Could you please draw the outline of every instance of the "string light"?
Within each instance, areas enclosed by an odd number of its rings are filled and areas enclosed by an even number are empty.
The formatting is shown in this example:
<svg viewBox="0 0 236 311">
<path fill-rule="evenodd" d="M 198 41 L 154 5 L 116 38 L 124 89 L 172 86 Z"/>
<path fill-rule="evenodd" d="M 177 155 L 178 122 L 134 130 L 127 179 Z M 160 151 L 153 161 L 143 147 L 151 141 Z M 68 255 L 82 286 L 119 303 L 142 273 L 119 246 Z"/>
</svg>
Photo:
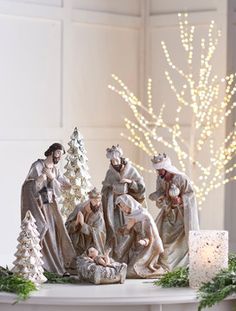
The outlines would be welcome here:
<svg viewBox="0 0 236 311">
<path fill-rule="evenodd" d="M 227 183 L 236 180 L 234 173 L 236 165 L 231 162 L 236 153 L 236 127 L 228 134 L 220 145 L 214 142 L 216 130 L 222 126 L 235 109 L 236 103 L 231 101 L 236 92 L 236 87 L 235 83 L 236 73 L 228 75 L 222 79 L 213 73 L 212 59 L 216 50 L 221 34 L 216 28 L 215 22 L 211 21 L 206 39 L 201 37 L 200 50 L 200 64 L 198 74 L 193 70 L 194 36 L 195 29 L 193 25 L 189 25 L 187 13 L 183 14 L 178 13 L 181 45 L 187 56 L 187 70 L 183 70 L 175 65 L 165 42 L 161 42 L 165 58 L 169 68 L 165 73 L 167 81 L 176 98 L 177 104 L 174 124 L 169 125 L 164 119 L 165 104 L 162 105 L 157 115 L 154 111 L 152 100 L 152 79 L 147 80 L 147 105 L 143 104 L 129 89 L 118 76 L 112 74 L 113 81 L 119 86 L 109 85 L 109 88 L 123 98 L 132 111 L 135 121 L 124 118 L 125 126 L 129 134 L 121 134 L 150 157 L 158 153 L 157 144 L 161 144 L 175 152 L 182 170 L 190 175 L 198 200 L 200 210 L 210 191 L 214 190 Z M 190 141 L 185 140 L 181 123 L 181 115 L 186 108 L 191 110 L 192 118 L 190 133 Z M 184 82 L 181 88 L 176 86 L 172 77 L 172 71 L 178 74 Z M 141 171 L 152 173 L 153 171 L 138 164 L 134 163 Z M 222 88 L 225 96 L 221 99 L 219 95 Z M 160 130 L 168 132 L 160 135 Z M 203 163 L 202 158 L 203 152 L 205 158 Z"/>
</svg>

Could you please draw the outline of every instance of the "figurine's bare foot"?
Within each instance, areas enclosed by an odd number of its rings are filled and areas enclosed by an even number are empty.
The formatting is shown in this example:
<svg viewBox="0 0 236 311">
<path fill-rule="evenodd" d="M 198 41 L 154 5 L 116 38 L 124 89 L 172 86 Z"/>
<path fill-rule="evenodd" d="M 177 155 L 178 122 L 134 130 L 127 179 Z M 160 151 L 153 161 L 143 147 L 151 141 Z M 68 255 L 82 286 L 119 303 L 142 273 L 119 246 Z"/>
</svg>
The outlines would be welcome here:
<svg viewBox="0 0 236 311">
<path fill-rule="evenodd" d="M 158 268 L 158 266 L 155 268 L 152 267 L 153 269 L 154 270 L 150 269 L 150 266 L 149 268 L 151 271 L 156 273 L 156 275 L 162 276 L 163 275 L 168 271 L 165 271 L 160 265 Z"/>
</svg>

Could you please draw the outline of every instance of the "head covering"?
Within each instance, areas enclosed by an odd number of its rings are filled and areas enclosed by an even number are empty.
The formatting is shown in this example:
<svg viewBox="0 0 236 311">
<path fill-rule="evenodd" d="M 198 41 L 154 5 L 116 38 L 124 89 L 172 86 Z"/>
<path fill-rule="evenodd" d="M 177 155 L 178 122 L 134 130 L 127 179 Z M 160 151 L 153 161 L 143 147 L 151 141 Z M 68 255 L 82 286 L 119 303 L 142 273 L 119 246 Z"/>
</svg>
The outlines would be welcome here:
<svg viewBox="0 0 236 311">
<path fill-rule="evenodd" d="M 58 143 L 54 143 L 45 151 L 44 155 L 47 157 L 51 155 L 51 154 L 57 150 L 59 150 L 63 151 L 63 154 L 65 154 L 65 150 L 62 144 Z"/>
<path fill-rule="evenodd" d="M 147 210 L 147 209 L 142 207 L 133 197 L 127 194 L 123 194 L 123 195 L 118 196 L 116 200 L 116 204 L 123 203 L 131 209 L 131 211 L 129 215 L 124 214 L 127 219 L 132 219 L 134 218 L 137 222 L 141 222 L 147 219 L 150 221 L 150 226 L 151 224 L 152 229 L 155 233 L 154 237 L 155 236 L 158 237 L 159 242 L 162 250 L 163 252 L 163 245 L 161 240 L 159 234 L 158 230 L 153 218 Z"/>
<path fill-rule="evenodd" d="M 101 198 L 101 194 L 97 189 L 95 186 L 91 191 L 88 192 L 89 199 L 96 199 Z"/>
<path fill-rule="evenodd" d="M 179 171 L 176 167 L 171 164 L 171 160 L 170 159 L 165 153 L 161 154 L 159 153 L 158 155 L 154 155 L 154 156 L 151 160 L 153 164 L 154 169 L 159 170 L 159 169 L 163 169 L 173 174 L 179 174 L 183 175 L 183 173 Z"/>
<path fill-rule="evenodd" d="M 106 151 L 106 157 L 109 159 L 117 158 L 121 158 L 123 154 L 123 152 L 118 143 L 116 146 L 114 144 L 111 148 L 107 148 Z"/>
<path fill-rule="evenodd" d="M 127 194 L 123 194 L 123 195 L 118 196 L 116 200 L 116 204 L 122 203 L 129 207 L 131 209 L 130 214 L 125 214 L 125 215 L 128 219 L 130 218 L 134 218 L 138 221 L 140 221 L 144 219 L 148 212 L 147 211 L 147 210 L 142 207 L 140 203 L 139 203 L 131 196 Z"/>
</svg>

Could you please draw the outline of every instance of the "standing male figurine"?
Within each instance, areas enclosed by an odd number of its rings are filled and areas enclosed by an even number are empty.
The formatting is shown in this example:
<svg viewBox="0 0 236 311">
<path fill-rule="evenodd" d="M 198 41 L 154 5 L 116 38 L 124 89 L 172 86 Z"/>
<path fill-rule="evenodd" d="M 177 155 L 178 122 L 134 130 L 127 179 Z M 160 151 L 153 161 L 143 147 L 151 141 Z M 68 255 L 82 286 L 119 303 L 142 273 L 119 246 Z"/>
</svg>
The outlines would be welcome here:
<svg viewBox="0 0 236 311">
<path fill-rule="evenodd" d="M 157 227 L 164 246 L 164 254 L 160 257 L 159 262 L 165 268 L 170 271 L 177 267 L 187 266 L 188 262 L 188 238 L 189 230 L 199 230 L 197 205 L 194 190 L 188 177 L 171 164 L 171 160 L 164 154 L 160 154 L 151 160 L 155 169 L 157 174 L 156 191 L 149 196 L 149 199 L 156 202 L 157 207 L 161 209 L 157 217 L 156 222 Z"/>
<path fill-rule="evenodd" d="M 131 164 L 127 159 L 123 158 L 123 152 L 119 145 L 110 147 L 106 151 L 106 156 L 110 161 L 110 166 L 106 174 L 105 180 L 103 181 L 102 196 L 104 215 L 106 225 L 107 235 L 107 242 L 108 246 L 112 248 L 113 252 L 112 255 L 117 261 L 117 254 L 118 248 L 123 237 L 117 234 L 117 229 L 121 227 L 125 224 L 124 215 L 120 209 L 116 205 L 116 198 L 120 195 L 124 194 L 128 194 L 132 196 L 135 200 L 141 203 L 145 200 L 145 185 L 143 179 L 135 168 Z"/>
<path fill-rule="evenodd" d="M 79 204 L 69 216 L 66 222 L 66 227 L 73 243 L 75 249 L 78 256 L 84 254 L 88 248 L 93 246 L 98 250 L 100 254 L 105 254 L 105 244 L 106 236 L 105 225 L 103 216 L 103 212 L 101 202 L 101 193 L 95 188 L 89 192 L 88 191 L 89 200 L 83 203 Z"/>
<path fill-rule="evenodd" d="M 42 248 L 43 262 L 44 262 L 43 266 L 45 270 L 56 273 L 61 275 L 66 274 L 66 269 L 70 268 L 75 257 L 75 252 L 71 241 L 64 225 L 62 217 L 58 206 L 58 202 L 61 197 L 61 188 L 71 187 L 67 180 L 59 171 L 55 166 L 60 160 L 65 151 L 62 145 L 58 143 L 53 143 L 44 154 L 47 159 L 39 159 L 33 163 L 22 187 L 21 202 L 21 219 L 24 219 L 27 210 L 30 210 L 36 221 L 37 228 L 40 234 L 40 241 Z"/>
</svg>

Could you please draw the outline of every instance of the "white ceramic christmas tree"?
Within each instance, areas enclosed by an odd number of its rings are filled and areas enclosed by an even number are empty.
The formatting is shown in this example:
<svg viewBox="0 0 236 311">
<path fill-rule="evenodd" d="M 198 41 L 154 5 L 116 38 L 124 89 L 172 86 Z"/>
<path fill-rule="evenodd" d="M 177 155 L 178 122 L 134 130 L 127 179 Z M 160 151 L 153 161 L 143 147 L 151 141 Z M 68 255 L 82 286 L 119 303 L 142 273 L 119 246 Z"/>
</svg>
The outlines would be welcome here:
<svg viewBox="0 0 236 311">
<path fill-rule="evenodd" d="M 91 190 L 92 186 L 90 180 L 91 178 L 88 172 L 89 169 L 87 164 L 88 160 L 84 146 L 84 141 L 83 137 L 76 127 L 71 135 L 71 139 L 68 144 L 69 146 L 66 157 L 67 163 L 65 166 L 66 171 L 64 175 L 68 178 L 71 184 L 71 189 L 63 191 L 63 204 L 62 211 L 63 215 L 68 216 L 74 209 L 76 204 L 82 203 L 88 199 L 87 193 Z"/>
<path fill-rule="evenodd" d="M 13 262 L 14 266 L 12 270 L 13 272 L 18 274 L 25 278 L 30 280 L 38 285 L 47 281 L 47 278 L 43 275 L 44 270 L 42 266 L 43 265 L 40 242 L 39 236 L 39 232 L 37 230 L 36 222 L 30 211 L 28 210 L 23 221 L 21 225 L 21 231 L 17 240 L 19 243 L 17 247 L 17 250 L 15 254 L 16 260 Z"/>
</svg>

